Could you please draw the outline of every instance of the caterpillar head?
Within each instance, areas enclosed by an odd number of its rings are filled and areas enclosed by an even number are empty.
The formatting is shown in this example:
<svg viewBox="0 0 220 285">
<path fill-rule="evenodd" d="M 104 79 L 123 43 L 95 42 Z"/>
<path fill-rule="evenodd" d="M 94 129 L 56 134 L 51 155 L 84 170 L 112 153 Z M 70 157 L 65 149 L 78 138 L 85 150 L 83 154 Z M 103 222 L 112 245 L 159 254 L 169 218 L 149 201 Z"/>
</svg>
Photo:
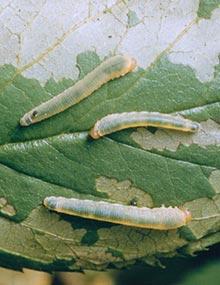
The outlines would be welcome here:
<svg viewBox="0 0 220 285">
<path fill-rule="evenodd" d="M 34 123 L 35 122 L 34 120 L 36 117 L 38 113 L 36 110 L 33 110 L 29 112 L 24 115 L 20 120 L 20 125 L 23 126 L 28 126 Z"/>
</svg>

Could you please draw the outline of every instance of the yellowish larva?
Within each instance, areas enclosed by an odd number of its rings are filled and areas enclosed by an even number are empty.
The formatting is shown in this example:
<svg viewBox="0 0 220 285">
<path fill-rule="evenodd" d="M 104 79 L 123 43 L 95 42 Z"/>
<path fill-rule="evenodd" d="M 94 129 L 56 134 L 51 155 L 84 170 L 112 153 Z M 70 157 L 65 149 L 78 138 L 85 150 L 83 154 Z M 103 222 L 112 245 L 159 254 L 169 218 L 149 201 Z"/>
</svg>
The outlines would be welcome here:
<svg viewBox="0 0 220 285">
<path fill-rule="evenodd" d="M 87 97 L 104 84 L 110 80 L 120 77 L 133 70 L 136 66 L 136 62 L 134 59 L 127 56 L 120 55 L 116 55 L 108 59 L 103 62 L 97 67 L 74 85 L 58 95 L 34 108 L 30 111 L 25 114 L 20 120 L 20 124 L 23 126 L 27 126 L 38 122 L 46 119 L 56 114 L 61 112 L 79 102 Z"/>
<path fill-rule="evenodd" d="M 163 207 L 150 209 L 145 207 L 140 208 L 135 206 L 129 206 L 105 202 L 103 201 L 81 200 L 81 199 L 58 197 L 51 196 L 44 199 L 44 205 L 51 210 L 58 212 L 90 219 L 98 220 L 108 222 L 130 226 L 144 228 L 162 230 L 166 230 L 175 229 L 183 226 L 187 224 L 191 219 L 191 213 L 187 210 L 182 210 L 176 207 Z"/>
<path fill-rule="evenodd" d="M 94 126 L 90 132 L 91 137 L 95 139 L 114 132 L 125 129 L 133 127 L 151 126 L 161 128 L 171 129 L 186 132 L 194 132 L 198 130 L 199 124 L 190 120 L 177 116 L 155 112 L 149 112 L 144 111 L 140 112 L 135 112 L 117 113 L 108 115 L 102 118 L 96 122 Z"/>
</svg>

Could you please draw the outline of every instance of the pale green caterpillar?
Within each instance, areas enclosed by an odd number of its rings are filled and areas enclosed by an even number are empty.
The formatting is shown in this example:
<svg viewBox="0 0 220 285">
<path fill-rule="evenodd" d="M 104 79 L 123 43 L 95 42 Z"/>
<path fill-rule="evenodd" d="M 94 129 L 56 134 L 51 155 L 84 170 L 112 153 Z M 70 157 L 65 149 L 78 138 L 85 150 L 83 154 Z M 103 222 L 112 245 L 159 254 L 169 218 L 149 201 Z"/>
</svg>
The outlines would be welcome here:
<svg viewBox="0 0 220 285">
<path fill-rule="evenodd" d="M 120 55 L 116 55 L 108 59 L 103 62 L 97 67 L 74 85 L 58 95 L 34 108 L 30 111 L 25 114 L 20 120 L 20 124 L 23 126 L 27 126 L 38 122 L 46 119 L 56 114 L 61 112 L 79 102 L 87 97 L 104 84 L 110 80 L 122 76 L 131 71 L 136 67 L 136 60 L 127 56 Z"/>
<path fill-rule="evenodd" d="M 133 112 L 117 113 L 108 115 L 104 117 L 97 121 L 92 129 L 91 128 L 90 134 L 92 138 L 97 139 L 105 135 L 121 130 L 133 127 L 151 126 L 161 128 L 171 129 L 186 132 L 196 132 L 199 128 L 199 124 L 190 120 L 177 116 L 155 112 L 149 112 L 143 111 L 141 112 Z"/>
<path fill-rule="evenodd" d="M 82 200 L 81 199 L 58 197 L 51 196 L 44 199 L 44 205 L 51 210 L 58 212 L 90 219 L 98 220 L 108 222 L 130 226 L 142 228 L 154 229 L 161 230 L 166 230 L 175 229 L 183 226 L 192 220 L 191 213 L 187 210 L 182 209 L 175 207 L 171 207 L 149 208 L 144 207 L 140 208 L 135 206 L 129 206 L 105 202 L 104 201 Z"/>
</svg>

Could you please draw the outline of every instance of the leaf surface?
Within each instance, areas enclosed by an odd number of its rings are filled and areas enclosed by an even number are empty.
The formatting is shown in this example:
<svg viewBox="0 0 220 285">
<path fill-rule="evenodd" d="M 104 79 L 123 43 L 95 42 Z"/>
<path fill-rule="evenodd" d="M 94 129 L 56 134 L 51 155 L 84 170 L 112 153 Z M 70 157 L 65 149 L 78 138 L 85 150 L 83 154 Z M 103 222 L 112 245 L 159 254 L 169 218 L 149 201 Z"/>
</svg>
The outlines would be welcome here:
<svg viewBox="0 0 220 285">
<path fill-rule="evenodd" d="M 109 1 L 107 5 L 66 1 L 62 7 L 49 1 L 31 4 L 27 1 L 21 4 L 0 5 L 1 42 L 0 47 L 0 117 L 1 121 L 0 152 L 0 265 L 18 269 L 27 267 L 44 270 L 63 270 L 104 269 L 112 266 L 125 267 L 140 259 L 154 265 L 159 257 L 172 257 L 180 253 L 191 254 L 218 242 L 220 222 L 218 215 L 220 211 L 220 111 L 220 70 L 218 58 L 220 50 L 220 10 L 216 4 L 210 8 L 196 1 L 173 2 L 161 1 L 158 6 L 152 1 L 139 5 L 134 1 Z M 109 201 L 129 205 L 134 199 L 138 206 L 157 207 L 162 205 L 189 208 L 194 218 L 206 218 L 200 221 L 193 221 L 182 229 L 169 231 L 145 230 L 52 213 L 43 207 L 42 202 L 44 198 L 51 195 Z M 80 103 L 49 119 L 26 128 L 19 125 L 19 119 L 29 110 L 63 91 L 96 67 L 105 57 L 123 52 L 137 59 L 138 67 L 134 72 L 109 82 Z M 147 111 L 177 114 L 199 122 L 201 127 L 197 133 L 191 134 L 152 128 L 131 129 L 115 133 L 98 140 L 90 139 L 88 132 L 97 120 L 111 112 Z M 211 16 L 204 20 L 200 15 L 205 9 Z"/>
</svg>

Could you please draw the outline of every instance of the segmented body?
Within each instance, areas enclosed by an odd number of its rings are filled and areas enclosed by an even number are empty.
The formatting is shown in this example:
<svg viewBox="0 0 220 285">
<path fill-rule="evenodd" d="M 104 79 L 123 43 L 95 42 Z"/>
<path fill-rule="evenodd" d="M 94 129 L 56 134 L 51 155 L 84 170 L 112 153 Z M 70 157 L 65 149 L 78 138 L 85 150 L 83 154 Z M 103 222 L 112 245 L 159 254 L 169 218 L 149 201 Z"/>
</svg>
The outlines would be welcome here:
<svg viewBox="0 0 220 285">
<path fill-rule="evenodd" d="M 114 223 L 119 224 L 136 227 L 153 229 L 164 230 L 176 229 L 185 225 L 191 220 L 191 216 L 190 212 L 186 210 L 182 210 L 176 207 L 171 207 L 149 208 L 144 207 L 140 208 L 135 206 L 129 206 L 111 203 L 100 201 L 84 200 L 72 198 L 56 197 L 51 196 L 44 199 L 44 205 L 48 208 L 54 211 L 67 214 L 81 217 L 91 219 Z"/>
<path fill-rule="evenodd" d="M 171 129 L 186 132 L 194 132 L 198 130 L 199 124 L 190 120 L 177 116 L 155 112 L 147 112 L 143 111 L 141 112 L 128 112 L 111 114 L 104 117 L 97 121 L 94 126 L 90 132 L 90 135 L 95 139 L 114 132 L 125 129 L 133 127 L 151 126 L 160 128 Z"/>
<path fill-rule="evenodd" d="M 20 120 L 20 124 L 23 126 L 27 126 L 38 122 L 46 119 L 56 114 L 61 112 L 74 105 L 78 103 L 90 95 L 104 84 L 110 80 L 120 77 L 133 70 L 136 66 L 136 61 L 128 56 L 118 55 L 110 58 L 101 63 L 101 64 L 89 73 L 82 79 L 73 86 L 67 89 L 63 92 L 58 95 L 34 108 L 30 111 L 25 114 Z"/>
</svg>

